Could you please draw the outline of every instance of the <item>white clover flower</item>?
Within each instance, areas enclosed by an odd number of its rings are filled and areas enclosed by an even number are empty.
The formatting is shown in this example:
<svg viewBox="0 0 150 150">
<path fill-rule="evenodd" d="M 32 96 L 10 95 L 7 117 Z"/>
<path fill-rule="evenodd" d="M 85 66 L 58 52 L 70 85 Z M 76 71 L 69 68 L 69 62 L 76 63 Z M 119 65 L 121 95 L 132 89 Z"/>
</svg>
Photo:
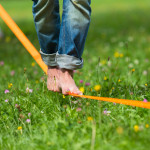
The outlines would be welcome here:
<svg viewBox="0 0 150 150">
<path fill-rule="evenodd" d="M 135 39 L 133 37 L 129 36 L 127 40 L 130 42 L 131 42 Z"/>
<path fill-rule="evenodd" d="M 111 61 L 108 61 L 108 66 L 110 67 L 112 65 Z"/>
<path fill-rule="evenodd" d="M 125 59 L 126 62 L 129 62 L 130 60 L 129 56 L 128 58 L 127 56 Z"/>
<path fill-rule="evenodd" d="M 147 71 L 145 69 L 143 72 L 143 75 L 147 75 Z"/>
<path fill-rule="evenodd" d="M 139 64 L 139 60 L 137 59 L 135 59 L 134 62 L 137 66 Z"/>
<path fill-rule="evenodd" d="M 122 47 L 124 46 L 124 42 L 119 42 L 119 46 Z"/>
<path fill-rule="evenodd" d="M 133 68 L 133 64 L 131 62 L 128 66 L 129 68 Z"/>
</svg>

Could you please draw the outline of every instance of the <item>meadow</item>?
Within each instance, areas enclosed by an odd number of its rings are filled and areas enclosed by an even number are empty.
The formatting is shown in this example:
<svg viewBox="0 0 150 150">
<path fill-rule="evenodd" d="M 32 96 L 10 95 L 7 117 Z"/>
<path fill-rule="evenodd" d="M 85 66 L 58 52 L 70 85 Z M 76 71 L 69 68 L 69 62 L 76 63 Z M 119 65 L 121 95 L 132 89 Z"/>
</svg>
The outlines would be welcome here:
<svg viewBox="0 0 150 150">
<path fill-rule="evenodd" d="M 7 150 L 71 150 L 142 150 L 149 149 L 150 136 L 150 110 L 141 108 L 113 103 L 99 101 L 88 99 L 77 98 L 56 93 L 47 90 L 46 81 L 46 75 L 29 54 L 10 30 L 0 18 L 0 111 L 0 150 Z M 146 102 L 150 101 L 150 8 L 149 0 L 93 0 L 91 6 L 92 8 L 91 23 L 83 54 L 84 66 L 83 68 L 74 72 L 74 78 L 77 85 L 85 95 L 108 97 L 137 100 Z M 0 3 L 6 10 L 33 44 L 39 50 L 40 48 L 34 26 L 32 14 L 32 1 L 19 1 L 13 0 L 9 1 L 1 0 Z M 62 10 L 62 0 L 60 0 L 60 10 Z"/>
</svg>

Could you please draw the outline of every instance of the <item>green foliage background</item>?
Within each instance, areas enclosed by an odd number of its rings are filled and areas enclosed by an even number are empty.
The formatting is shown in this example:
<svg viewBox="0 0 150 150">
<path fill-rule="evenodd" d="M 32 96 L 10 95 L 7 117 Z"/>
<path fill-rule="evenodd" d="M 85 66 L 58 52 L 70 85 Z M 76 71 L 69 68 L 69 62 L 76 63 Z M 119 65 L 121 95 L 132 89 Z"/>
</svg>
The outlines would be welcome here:
<svg viewBox="0 0 150 150">
<path fill-rule="evenodd" d="M 78 150 L 82 149 L 119 150 L 143 150 L 148 149 L 150 140 L 149 138 L 150 128 L 146 128 L 145 125 L 150 123 L 150 111 L 146 109 L 127 106 L 105 102 L 100 102 L 88 99 L 80 99 L 67 96 L 64 99 L 61 94 L 51 92 L 46 89 L 46 76 L 38 65 L 33 66 L 34 61 L 28 53 L 0 18 L 0 27 L 4 35 L 0 40 L 0 61 L 5 63 L 0 66 L 0 149 L 17 149 L 21 150 L 28 149 L 73 149 Z M 91 23 L 83 54 L 84 64 L 84 68 L 75 73 L 75 78 L 76 84 L 80 87 L 84 87 L 86 95 L 113 97 L 131 99 L 143 101 L 145 99 L 150 100 L 150 14 L 150 4 L 149 0 L 93 0 L 91 5 L 92 9 Z M 33 44 L 39 50 L 39 45 L 35 30 L 32 14 L 32 1 L 18 1 L 13 0 L 7 1 L 1 0 L 0 3 L 4 7 Z M 9 90 L 11 91 L 7 94 L 3 93 L 11 82 L 13 86 Z M 101 85 L 101 90 L 97 91 L 93 90 L 95 85 Z M 26 93 L 26 87 L 33 89 L 33 93 Z M 135 132 L 134 128 L 135 124 L 139 127 L 139 131 Z M 116 52 L 123 55 L 123 57 L 115 57 Z M 105 109 L 111 112 L 109 115 L 104 114 Z M 22 128 L 22 133 L 17 129 L 20 125 Z M 90 82 L 90 86 L 85 86 L 85 82 Z M 31 119 L 31 123 L 27 123 L 25 119 Z M 60 9 L 62 12 L 62 0 L 60 2 Z M 94 119 L 88 122 L 88 117 L 92 117 Z M 16 108 L 15 104 L 20 105 L 20 109 Z M 15 74 L 12 76 L 10 71 L 15 71 Z M 81 111 L 77 111 L 77 108 L 81 108 Z M 81 80 L 85 81 L 82 83 L 78 82 Z M 108 80 L 103 80 L 105 76 Z M 32 113 L 29 118 L 28 113 Z M 131 71 L 135 68 L 135 72 Z M 120 78 L 121 82 L 117 82 Z M 4 101 L 8 98 L 8 102 Z"/>
</svg>

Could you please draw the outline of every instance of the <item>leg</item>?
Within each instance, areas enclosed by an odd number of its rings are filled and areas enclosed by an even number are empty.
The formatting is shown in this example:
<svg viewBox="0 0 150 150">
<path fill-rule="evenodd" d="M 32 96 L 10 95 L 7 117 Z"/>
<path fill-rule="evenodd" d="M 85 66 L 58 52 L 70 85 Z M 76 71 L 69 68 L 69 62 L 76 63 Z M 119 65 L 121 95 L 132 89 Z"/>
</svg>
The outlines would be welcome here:
<svg viewBox="0 0 150 150">
<path fill-rule="evenodd" d="M 41 49 L 40 53 L 41 53 L 42 58 L 46 65 L 48 65 L 48 70 L 47 74 L 48 74 L 47 82 L 47 86 L 49 90 L 54 91 L 60 92 L 59 86 L 58 84 L 58 80 L 56 80 L 56 76 L 58 71 L 56 57 L 56 53 L 58 49 L 58 45 L 60 28 L 60 24 L 59 7 L 59 1 L 57 0 L 32 0 L 34 1 L 32 9 L 33 13 L 34 20 L 37 33 Z"/>
<path fill-rule="evenodd" d="M 33 13 L 34 20 L 37 33 L 41 49 L 41 51 L 40 51 L 43 61 L 49 66 L 56 66 L 58 65 L 56 61 L 56 53 L 58 49 L 58 45 L 60 28 L 60 24 L 59 7 L 59 1 L 57 0 L 32 0 L 34 1 L 32 9 Z"/>
<path fill-rule="evenodd" d="M 91 9 L 90 5 L 91 1 L 89 0 L 64 0 L 63 3 L 63 9 L 62 22 L 60 32 L 59 40 L 59 44 L 57 56 L 57 64 L 58 62 L 60 68 L 65 68 L 71 70 L 82 68 L 83 64 L 83 60 L 82 60 L 81 56 L 83 52 L 84 46 L 88 31 L 90 22 Z"/>
<path fill-rule="evenodd" d="M 81 57 L 83 51 L 86 38 L 89 27 L 90 21 L 91 9 L 90 5 L 91 1 L 89 0 L 64 0 L 63 3 L 63 9 L 62 22 L 60 31 L 59 42 L 58 53 L 56 54 L 57 60 L 60 70 L 60 75 L 61 73 L 59 80 L 60 85 L 63 94 L 67 94 L 67 88 L 71 92 L 82 95 L 82 93 L 77 87 L 71 75 L 72 73 L 73 75 L 73 70 L 82 68 L 83 66 L 83 61 Z"/>
</svg>

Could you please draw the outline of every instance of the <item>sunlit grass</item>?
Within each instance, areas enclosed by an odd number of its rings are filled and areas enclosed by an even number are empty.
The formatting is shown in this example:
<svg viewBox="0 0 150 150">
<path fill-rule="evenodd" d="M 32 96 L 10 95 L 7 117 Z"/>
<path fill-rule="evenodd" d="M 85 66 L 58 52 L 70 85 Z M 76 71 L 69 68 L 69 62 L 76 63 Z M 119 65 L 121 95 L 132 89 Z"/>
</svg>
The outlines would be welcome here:
<svg viewBox="0 0 150 150">
<path fill-rule="evenodd" d="M 150 111 L 146 109 L 112 103 L 98 101 L 87 99 L 81 99 L 47 91 L 46 83 L 46 76 L 41 69 L 4 23 L 0 20 L 1 29 L 4 35 L 0 40 L 0 119 L 0 149 L 54 149 L 93 149 L 112 150 L 121 149 L 123 150 L 132 149 L 140 150 L 149 148 L 150 120 Z M 115 1 L 109 0 L 104 1 L 98 0 L 93 0 L 92 5 L 93 11 L 90 28 L 83 55 L 84 63 L 83 69 L 74 72 L 74 76 L 76 83 L 85 95 L 87 95 L 122 98 L 144 101 L 145 102 L 150 101 L 150 34 L 150 25 L 148 5 L 148 0 L 141 1 L 139 0 L 128 1 L 130 0 L 123 1 L 119 0 Z M 31 10 L 32 2 L 25 1 L 23 2 L 17 1 L 17 3 L 13 1 L 6 2 L 2 1 L 1 3 L 15 20 L 19 26 L 39 51 L 39 46 L 33 22 Z"/>
</svg>

